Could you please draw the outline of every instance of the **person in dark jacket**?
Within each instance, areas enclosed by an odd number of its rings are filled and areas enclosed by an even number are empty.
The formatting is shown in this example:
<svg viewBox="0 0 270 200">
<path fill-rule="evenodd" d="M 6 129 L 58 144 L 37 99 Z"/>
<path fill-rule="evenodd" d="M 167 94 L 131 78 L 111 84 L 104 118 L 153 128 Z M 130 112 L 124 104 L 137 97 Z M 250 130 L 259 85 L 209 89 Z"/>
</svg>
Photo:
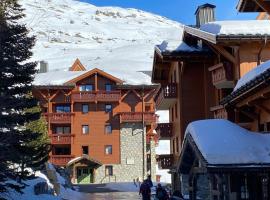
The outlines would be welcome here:
<svg viewBox="0 0 270 200">
<path fill-rule="evenodd" d="M 138 193 L 142 195 L 142 200 L 150 200 L 151 198 L 151 191 L 148 181 L 146 180 L 148 179 L 144 180 L 140 187 L 140 192 Z"/>
<path fill-rule="evenodd" d="M 154 187 L 153 186 L 153 183 L 151 179 L 151 175 L 148 175 L 146 180 L 147 180 L 148 185 L 149 183 L 150 188 Z"/>
<path fill-rule="evenodd" d="M 167 191 L 162 187 L 160 183 L 159 183 L 156 190 L 156 199 L 159 200 L 168 200 L 169 198 Z"/>
</svg>

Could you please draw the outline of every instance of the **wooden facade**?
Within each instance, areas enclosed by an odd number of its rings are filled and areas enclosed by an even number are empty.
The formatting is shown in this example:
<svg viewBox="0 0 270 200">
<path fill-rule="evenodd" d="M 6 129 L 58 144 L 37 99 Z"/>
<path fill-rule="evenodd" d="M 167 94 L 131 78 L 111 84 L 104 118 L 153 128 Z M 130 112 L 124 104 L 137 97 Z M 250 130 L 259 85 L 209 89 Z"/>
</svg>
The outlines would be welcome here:
<svg viewBox="0 0 270 200">
<path fill-rule="evenodd" d="M 188 52 L 180 51 L 162 52 L 157 46 L 155 52 L 152 79 L 153 83 L 160 83 L 162 88 L 169 84 L 177 84 L 177 98 L 173 101 L 160 97 L 155 98 L 157 105 L 157 109 L 165 110 L 169 110 L 170 122 L 173 126 L 173 132 L 170 138 L 170 144 L 171 153 L 174 157 L 171 167 L 173 187 L 179 189 L 179 177 L 177 177 L 177 173 L 174 169 L 179 161 L 179 156 L 181 152 L 181 147 L 187 125 L 191 122 L 196 120 L 213 118 L 220 119 L 226 119 L 234 121 L 244 128 L 255 130 L 250 122 L 251 115 L 247 116 L 250 112 L 248 107 L 244 114 L 243 108 L 239 115 L 238 109 L 231 107 L 225 109 L 224 105 L 219 104 L 226 96 L 230 95 L 238 80 L 259 64 L 264 62 L 270 59 L 270 41 L 264 37 L 248 37 L 241 35 L 232 37 L 229 35 L 217 36 L 193 27 L 185 26 L 183 41 L 191 47 L 199 48 L 198 44 L 203 47 L 200 52 Z M 264 112 L 269 108 L 264 104 Z M 157 94 L 162 94 L 162 90 Z M 250 108 L 255 110 L 260 108 Z"/>
<path fill-rule="evenodd" d="M 126 85 L 119 79 L 98 69 L 93 69 L 61 85 L 56 86 L 46 85 L 35 86 L 33 90 L 33 94 L 40 102 L 43 114 L 48 123 L 48 134 L 51 140 L 52 150 L 50 154 L 50 161 L 54 164 L 60 166 L 66 166 L 69 161 L 80 156 L 87 155 L 93 160 L 95 160 L 104 165 L 120 164 L 121 158 L 120 130 L 123 123 L 143 123 L 146 129 L 146 136 L 149 142 L 156 137 L 153 133 L 156 126 L 157 116 L 154 112 L 155 108 L 154 96 L 157 88 L 155 85 L 144 85 L 130 86 Z M 76 71 L 85 69 L 78 59 L 70 69 Z M 110 145 L 110 150 L 105 149 Z"/>
</svg>

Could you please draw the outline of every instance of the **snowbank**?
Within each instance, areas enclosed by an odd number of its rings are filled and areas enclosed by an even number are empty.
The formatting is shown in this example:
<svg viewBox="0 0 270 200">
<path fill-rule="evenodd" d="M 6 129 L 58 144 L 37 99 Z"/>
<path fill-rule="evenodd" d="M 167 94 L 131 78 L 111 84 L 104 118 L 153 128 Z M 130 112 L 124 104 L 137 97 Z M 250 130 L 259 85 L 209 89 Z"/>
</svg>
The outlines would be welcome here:
<svg viewBox="0 0 270 200">
<path fill-rule="evenodd" d="M 52 194 L 47 194 L 35 195 L 34 192 L 34 186 L 38 183 L 43 182 L 47 182 L 48 185 L 50 190 L 53 190 L 53 185 L 45 174 L 39 171 L 35 172 L 35 174 L 36 178 L 32 180 L 29 180 L 22 182 L 27 186 L 22 190 L 23 194 L 17 193 L 15 190 L 11 189 L 6 193 L 2 193 L 0 194 L 0 198 L 2 197 L 7 199 L 11 199 L 30 200 L 37 200 L 35 199 L 42 200 L 60 200 L 64 199 L 68 200 L 81 199 L 83 194 L 73 190 L 64 187 L 65 183 L 65 179 L 59 175 L 60 174 L 56 172 L 58 181 L 61 185 L 61 192 L 59 196 L 55 196 Z M 55 170 L 53 166 L 49 165 L 50 170 Z M 8 181 L 10 183 L 17 184 L 19 184 L 14 181 Z"/>
<path fill-rule="evenodd" d="M 193 122 L 189 124 L 186 130 L 186 136 L 190 134 L 203 156 L 210 165 L 221 164 L 238 164 L 251 165 L 270 164 L 270 134 L 263 134 L 249 131 L 229 121 L 220 119 L 213 120 L 202 120 Z"/>
</svg>

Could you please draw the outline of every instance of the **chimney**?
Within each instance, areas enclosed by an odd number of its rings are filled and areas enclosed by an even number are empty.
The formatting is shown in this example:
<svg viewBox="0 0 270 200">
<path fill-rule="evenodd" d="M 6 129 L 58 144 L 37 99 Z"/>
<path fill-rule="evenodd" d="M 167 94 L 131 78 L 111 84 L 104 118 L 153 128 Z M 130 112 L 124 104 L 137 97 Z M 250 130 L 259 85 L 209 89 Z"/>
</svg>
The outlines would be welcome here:
<svg viewBox="0 0 270 200">
<path fill-rule="evenodd" d="M 209 22 L 215 21 L 215 10 L 216 6 L 211 4 L 206 3 L 198 7 L 195 13 L 196 17 L 196 27 L 200 28 L 201 26 L 201 25 L 205 24 Z"/>
<path fill-rule="evenodd" d="M 48 72 L 48 63 L 44 61 L 40 61 L 40 68 L 39 73 L 44 73 Z"/>
</svg>

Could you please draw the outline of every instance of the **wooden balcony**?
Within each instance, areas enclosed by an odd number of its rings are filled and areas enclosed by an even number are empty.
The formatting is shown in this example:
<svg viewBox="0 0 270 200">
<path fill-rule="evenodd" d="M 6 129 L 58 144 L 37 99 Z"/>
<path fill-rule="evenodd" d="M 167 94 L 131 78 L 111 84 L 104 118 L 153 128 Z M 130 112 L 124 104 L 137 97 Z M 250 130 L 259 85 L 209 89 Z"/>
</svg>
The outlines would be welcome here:
<svg viewBox="0 0 270 200">
<path fill-rule="evenodd" d="M 227 88 L 232 88 L 234 87 L 233 74 L 233 69 L 232 65 L 226 62 L 222 63 L 220 63 L 209 68 L 209 70 L 212 74 L 212 82 L 214 86 L 218 89 Z"/>
<path fill-rule="evenodd" d="M 158 120 L 158 116 L 153 112 L 121 112 L 120 114 L 119 112 L 120 118 L 120 123 L 129 122 L 127 123 L 142 122 L 143 119 L 145 123 L 154 123 Z"/>
<path fill-rule="evenodd" d="M 170 154 L 166 155 L 157 155 L 157 160 L 159 169 L 168 169 L 172 168 L 174 160 L 173 154 Z"/>
<path fill-rule="evenodd" d="M 177 100 L 177 84 L 173 83 L 161 87 L 155 99 L 156 107 L 157 110 L 167 110 L 173 105 L 174 105 Z"/>
<path fill-rule="evenodd" d="M 70 155 L 51 155 L 50 158 L 50 162 L 55 165 L 60 166 L 66 166 L 67 163 L 75 157 L 76 156 Z"/>
<path fill-rule="evenodd" d="M 173 124 L 171 123 L 159 123 L 157 126 L 156 130 L 159 137 L 159 140 L 166 140 L 170 139 L 173 135 Z"/>
<path fill-rule="evenodd" d="M 214 119 L 228 119 L 228 114 L 224 107 L 221 105 L 213 107 L 211 107 L 210 110 L 212 113 L 213 111 Z"/>
<path fill-rule="evenodd" d="M 117 102 L 120 100 L 121 96 L 121 92 L 119 91 L 88 91 L 90 92 L 85 91 L 81 92 L 73 92 L 72 95 L 72 100 L 75 102 Z"/>
<path fill-rule="evenodd" d="M 72 134 L 52 134 L 50 135 L 49 135 L 51 142 L 52 145 L 61 144 L 71 144 L 72 142 L 72 137 L 74 137 L 74 135 Z"/>
<path fill-rule="evenodd" d="M 75 114 L 71 113 L 46 113 L 48 114 L 44 114 L 44 115 L 48 122 L 56 124 L 67 124 L 71 123 L 72 117 Z"/>
</svg>

